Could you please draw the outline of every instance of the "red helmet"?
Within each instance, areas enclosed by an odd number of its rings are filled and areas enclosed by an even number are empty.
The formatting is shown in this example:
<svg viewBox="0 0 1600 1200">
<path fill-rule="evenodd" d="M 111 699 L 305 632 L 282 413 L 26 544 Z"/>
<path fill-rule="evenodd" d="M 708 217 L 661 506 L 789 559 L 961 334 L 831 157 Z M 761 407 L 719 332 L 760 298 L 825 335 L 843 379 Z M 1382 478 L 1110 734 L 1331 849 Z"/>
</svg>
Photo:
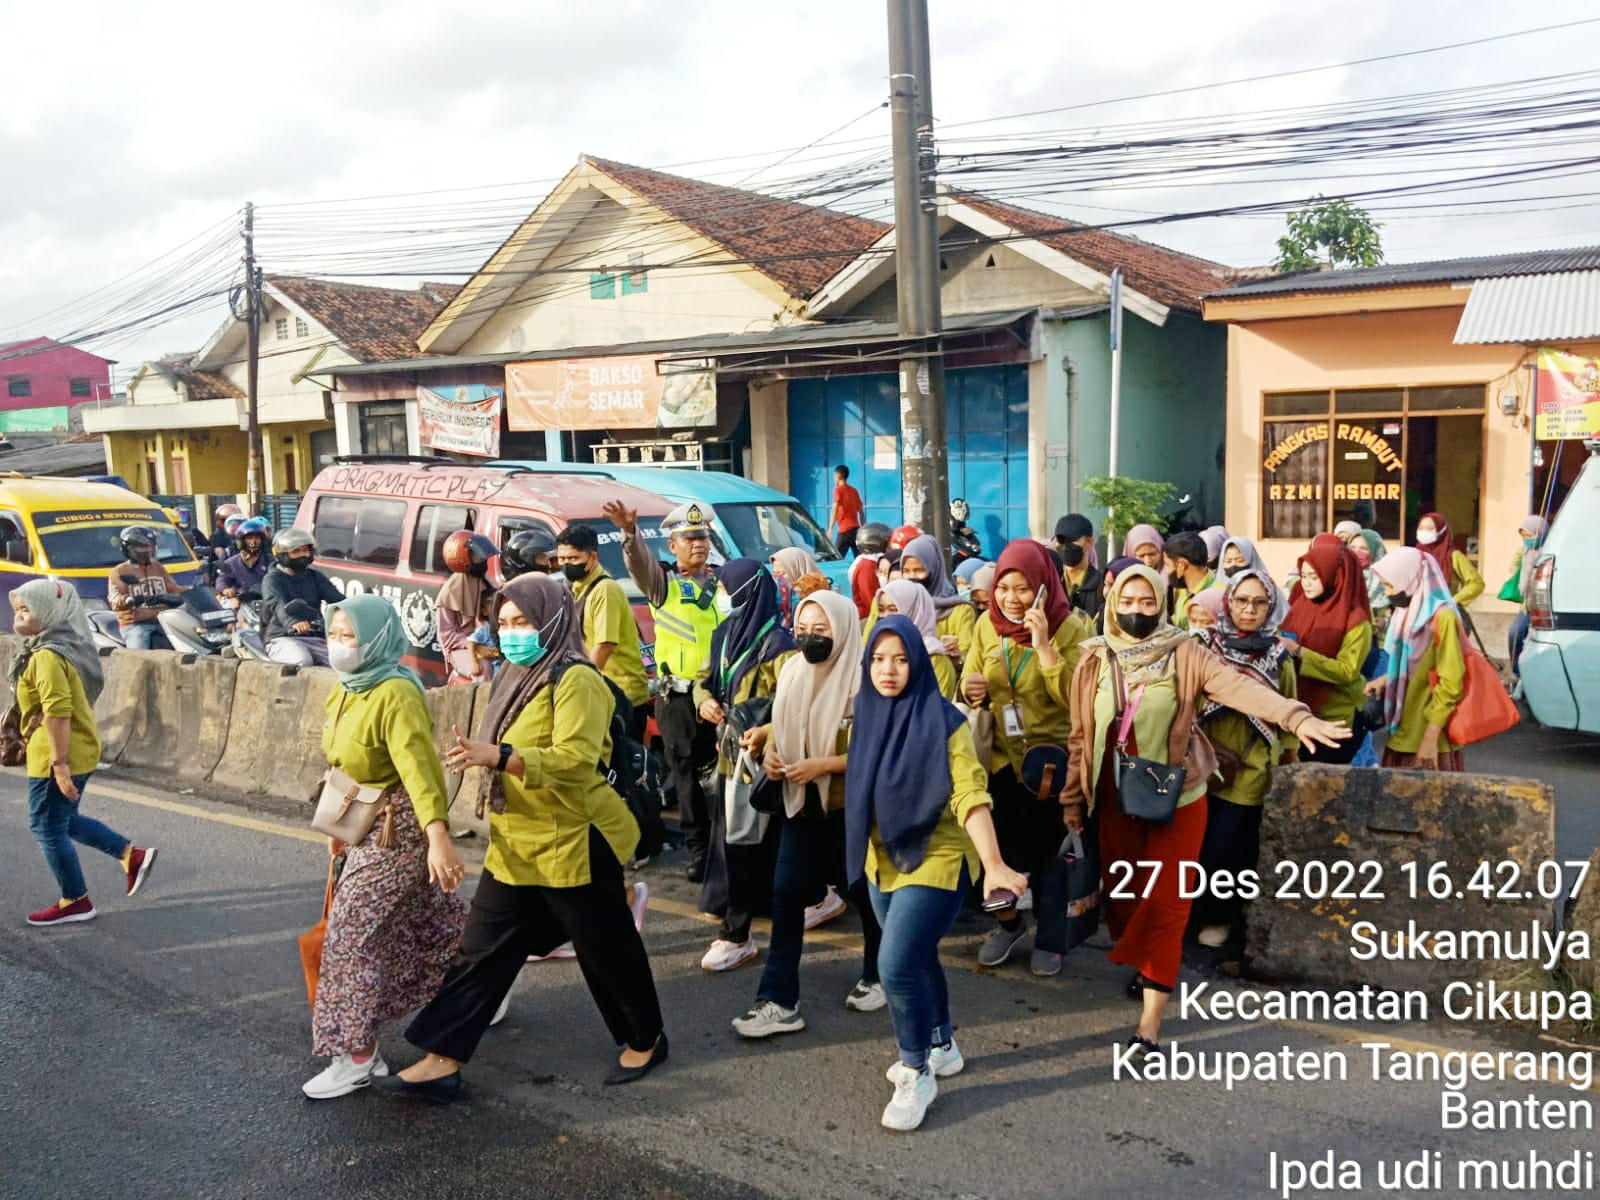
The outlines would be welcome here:
<svg viewBox="0 0 1600 1200">
<path fill-rule="evenodd" d="M 911 541 L 920 536 L 923 532 L 913 524 L 907 524 L 897 528 L 892 533 L 888 543 L 889 549 L 902 550 Z"/>
<path fill-rule="evenodd" d="M 215 523 L 219 528 L 223 527 L 228 517 L 235 515 L 242 515 L 242 510 L 237 504 L 225 503 L 217 507 L 213 514 Z"/>
<path fill-rule="evenodd" d="M 481 575 L 485 573 L 488 560 L 498 554 L 498 549 L 490 539 L 465 529 L 449 535 L 443 543 L 442 558 L 447 569 L 453 572 Z"/>
</svg>

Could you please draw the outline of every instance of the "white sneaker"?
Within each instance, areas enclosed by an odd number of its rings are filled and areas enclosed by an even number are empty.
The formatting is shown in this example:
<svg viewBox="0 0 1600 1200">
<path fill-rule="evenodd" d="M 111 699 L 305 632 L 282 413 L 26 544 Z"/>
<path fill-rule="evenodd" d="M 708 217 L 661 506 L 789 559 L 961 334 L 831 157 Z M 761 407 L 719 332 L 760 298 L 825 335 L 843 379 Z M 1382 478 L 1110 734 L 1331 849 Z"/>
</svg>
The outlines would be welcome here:
<svg viewBox="0 0 1600 1200">
<path fill-rule="evenodd" d="M 719 938 L 713 942 L 701 961 L 701 967 L 707 971 L 720 972 L 731 970 L 756 957 L 758 950 L 752 938 L 738 943 Z"/>
<path fill-rule="evenodd" d="M 1203 928 L 1196 937 L 1199 944 L 1208 948 L 1218 948 L 1226 944 L 1230 933 L 1230 927 L 1226 925 L 1211 925 Z"/>
<path fill-rule="evenodd" d="M 833 886 L 829 884 L 825 897 L 815 905 L 806 907 L 804 914 L 804 929 L 809 930 L 835 919 L 845 911 L 846 905 Z"/>
<path fill-rule="evenodd" d="M 496 1026 L 504 1020 L 508 1014 L 510 1001 L 510 993 L 508 992 L 501 1002 L 491 1019 L 490 1023 L 490 1027 Z"/>
<path fill-rule="evenodd" d="M 886 996 L 881 983 L 869 983 L 859 980 L 845 1000 L 845 1005 L 848 1009 L 859 1012 L 871 1012 L 881 1010 L 887 1003 Z"/>
<path fill-rule="evenodd" d="M 575 959 L 575 951 L 570 941 L 558 947 L 546 955 L 529 955 L 526 961 L 530 963 L 561 959 Z"/>
<path fill-rule="evenodd" d="M 796 1009 L 786 1009 L 772 1001 L 762 1001 L 741 1017 L 731 1020 L 732 1028 L 742 1037 L 753 1039 L 764 1038 L 778 1034 L 798 1032 L 805 1028 L 805 1021 Z"/>
<path fill-rule="evenodd" d="M 333 1058 L 328 1067 L 302 1085 L 303 1092 L 309 1099 L 324 1100 L 342 1097 L 368 1085 L 374 1076 L 388 1075 L 387 1065 L 376 1050 L 370 1060 L 363 1064 L 356 1064 L 351 1055 L 346 1052 Z"/>
<path fill-rule="evenodd" d="M 648 885 L 642 880 L 634 883 L 635 892 L 634 901 L 631 909 L 636 930 L 642 933 L 647 911 L 649 892 Z"/>
<path fill-rule="evenodd" d="M 937 1081 L 931 1070 L 916 1071 L 899 1062 L 892 1069 L 894 1073 L 895 1093 L 883 1112 L 881 1122 L 883 1127 L 894 1131 L 907 1132 L 917 1129 L 923 1121 L 928 1107 L 937 1095 Z"/>
<path fill-rule="evenodd" d="M 960 1073 L 964 1068 L 964 1058 L 953 1038 L 947 1047 L 932 1047 L 929 1052 L 927 1065 L 930 1072 L 939 1078 L 946 1078 Z M 897 1081 L 899 1072 L 903 1067 L 903 1063 L 895 1062 L 886 1071 L 886 1078 L 892 1083 Z"/>
</svg>

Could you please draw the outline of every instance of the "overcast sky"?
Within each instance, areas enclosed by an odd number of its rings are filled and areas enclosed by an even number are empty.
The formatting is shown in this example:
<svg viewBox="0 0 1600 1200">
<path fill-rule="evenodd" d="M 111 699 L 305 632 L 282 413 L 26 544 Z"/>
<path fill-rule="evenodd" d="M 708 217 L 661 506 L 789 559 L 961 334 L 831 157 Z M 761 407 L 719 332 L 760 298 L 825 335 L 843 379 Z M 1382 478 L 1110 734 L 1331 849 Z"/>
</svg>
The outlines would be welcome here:
<svg viewBox="0 0 1600 1200">
<path fill-rule="evenodd" d="M 97 289 L 228 218 L 247 198 L 261 205 L 525 181 L 509 194 L 535 197 L 585 152 L 653 166 L 795 148 L 859 117 L 839 139 L 888 135 L 888 111 L 867 112 L 886 95 L 885 11 L 877 0 L 814 0 L 806 5 L 717 0 L 630 3 L 623 0 L 479 0 L 460 6 L 392 1 L 381 6 L 336 0 L 243 6 L 165 1 L 150 6 L 82 0 L 70 4 L 11 6 L 6 16 L 7 69 L 0 76 L 0 339 L 66 332 L 41 315 Z M 1356 6 L 1333 0 L 1231 0 L 1226 5 L 1152 0 L 1137 4 L 931 0 L 934 110 L 943 125 L 1356 59 L 1591 17 L 1594 0 L 1451 3 L 1447 22 L 1436 7 L 1398 0 Z M 1248 111 L 1593 70 L 1600 55 L 1600 24 L 1382 63 L 991 126 L 1004 133 Z M 1480 218 L 1391 219 L 1382 234 L 1391 261 L 1600 242 L 1600 210 L 1587 198 L 1561 210 Z M 1269 261 L 1282 222 L 1233 218 L 1134 231 L 1154 240 L 1238 266 Z M 224 316 L 220 307 L 100 348 L 130 366 L 149 354 L 196 348 Z M 1110 193 L 1070 204 L 1037 203 L 1092 221 L 1112 207 L 1195 208 L 1217 198 L 1189 193 L 1134 199 Z M 728 183 L 770 161 L 757 157 L 681 169 Z M 1261 195 L 1342 191 L 1335 165 L 1324 180 L 1271 187 Z M 1526 189 L 1584 192 L 1594 175 Z"/>
</svg>

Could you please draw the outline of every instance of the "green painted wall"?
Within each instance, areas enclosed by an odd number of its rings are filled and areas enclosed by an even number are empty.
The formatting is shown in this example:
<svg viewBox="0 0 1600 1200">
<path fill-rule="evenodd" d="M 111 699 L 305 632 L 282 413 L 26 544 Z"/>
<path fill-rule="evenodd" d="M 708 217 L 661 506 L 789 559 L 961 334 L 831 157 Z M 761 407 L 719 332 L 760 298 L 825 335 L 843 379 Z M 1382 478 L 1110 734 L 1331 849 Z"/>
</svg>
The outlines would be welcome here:
<svg viewBox="0 0 1600 1200">
<path fill-rule="evenodd" d="M 69 429 L 69 409 L 63 406 L 0 411 L 0 432 L 51 432 Z"/>
<path fill-rule="evenodd" d="M 1179 495 L 1190 493 L 1206 523 L 1220 523 L 1224 509 L 1222 457 L 1226 434 L 1226 330 L 1175 310 L 1160 328 L 1129 312 L 1125 314 L 1122 368 L 1119 473 L 1126 476 L 1171 482 Z M 1108 344 L 1108 313 L 1076 320 L 1043 320 L 1042 337 L 1048 372 L 1047 450 L 1050 526 L 1063 513 L 1076 510 L 1090 516 L 1099 532 L 1105 514 L 1076 489 L 1083 480 L 1108 472 L 1111 353 Z M 1077 368 L 1077 413 L 1069 413 L 1067 359 Z"/>
</svg>

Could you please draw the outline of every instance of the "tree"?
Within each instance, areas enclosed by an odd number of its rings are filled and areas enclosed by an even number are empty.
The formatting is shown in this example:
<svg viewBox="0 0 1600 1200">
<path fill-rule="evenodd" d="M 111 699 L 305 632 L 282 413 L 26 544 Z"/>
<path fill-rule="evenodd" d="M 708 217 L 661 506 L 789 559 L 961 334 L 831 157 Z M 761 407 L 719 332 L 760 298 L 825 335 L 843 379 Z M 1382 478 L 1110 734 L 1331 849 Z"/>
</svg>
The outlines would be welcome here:
<svg viewBox="0 0 1600 1200">
<path fill-rule="evenodd" d="M 1343 199 L 1327 200 L 1318 195 L 1310 208 L 1289 213 L 1287 220 L 1289 232 L 1278 240 L 1278 255 L 1274 265 L 1279 272 L 1313 270 L 1323 266 L 1375 266 L 1383 261 L 1379 224 L 1364 210 Z M 1325 250 L 1325 258 L 1318 254 Z"/>
<path fill-rule="evenodd" d="M 1171 498 L 1174 488 L 1170 483 L 1146 481 L 1122 476 L 1113 477 L 1097 476 L 1084 480 L 1081 490 L 1098 504 L 1110 510 L 1113 515 L 1107 522 L 1106 531 L 1111 547 L 1117 544 L 1116 531 L 1127 531 L 1137 524 L 1149 524 L 1164 531 L 1168 520 L 1159 510 Z"/>
</svg>

